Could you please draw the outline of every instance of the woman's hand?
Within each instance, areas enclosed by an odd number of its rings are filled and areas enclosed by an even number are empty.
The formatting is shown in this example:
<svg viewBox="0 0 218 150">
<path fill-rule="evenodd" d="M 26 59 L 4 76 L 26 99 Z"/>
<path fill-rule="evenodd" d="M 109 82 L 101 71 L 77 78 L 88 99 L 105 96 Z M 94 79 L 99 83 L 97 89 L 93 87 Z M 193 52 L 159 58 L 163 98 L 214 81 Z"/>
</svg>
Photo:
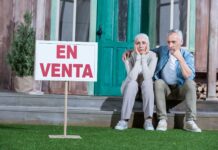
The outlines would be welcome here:
<svg viewBox="0 0 218 150">
<path fill-rule="evenodd" d="M 134 51 L 139 55 L 144 55 L 142 54 L 146 55 L 148 52 L 148 50 L 147 49 L 135 49 Z"/>
</svg>

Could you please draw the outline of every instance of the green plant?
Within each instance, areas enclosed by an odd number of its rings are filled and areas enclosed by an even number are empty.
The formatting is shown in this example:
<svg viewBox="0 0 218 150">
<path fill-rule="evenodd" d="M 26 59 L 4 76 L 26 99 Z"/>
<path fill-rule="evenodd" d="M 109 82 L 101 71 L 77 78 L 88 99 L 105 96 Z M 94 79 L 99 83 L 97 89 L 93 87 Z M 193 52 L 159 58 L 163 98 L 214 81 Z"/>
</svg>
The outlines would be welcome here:
<svg viewBox="0 0 218 150">
<path fill-rule="evenodd" d="M 33 75 L 34 67 L 34 59 L 35 39 L 35 32 L 33 28 L 31 27 L 32 19 L 32 15 L 31 13 L 27 11 L 24 15 L 24 23 L 19 23 L 15 31 L 13 39 L 11 45 L 10 50 L 7 56 L 8 60 L 9 65 L 10 64 L 12 71 L 13 71 L 17 74 L 16 75 L 21 77 L 25 76 L 29 76 Z"/>
</svg>

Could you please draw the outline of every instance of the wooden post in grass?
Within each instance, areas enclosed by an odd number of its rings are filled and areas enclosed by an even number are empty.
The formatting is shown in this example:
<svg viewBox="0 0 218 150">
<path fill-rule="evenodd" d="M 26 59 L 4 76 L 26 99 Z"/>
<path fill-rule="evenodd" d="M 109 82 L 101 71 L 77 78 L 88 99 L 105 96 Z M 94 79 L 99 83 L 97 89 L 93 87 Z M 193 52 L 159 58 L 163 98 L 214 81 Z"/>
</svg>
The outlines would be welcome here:
<svg viewBox="0 0 218 150">
<path fill-rule="evenodd" d="M 76 139 L 80 139 L 82 138 L 78 135 L 67 135 L 67 117 L 68 119 L 67 115 L 68 101 L 68 83 L 69 82 L 65 81 L 65 100 L 64 104 L 65 102 L 64 107 L 64 135 L 49 135 L 49 138 L 61 138 Z"/>
</svg>

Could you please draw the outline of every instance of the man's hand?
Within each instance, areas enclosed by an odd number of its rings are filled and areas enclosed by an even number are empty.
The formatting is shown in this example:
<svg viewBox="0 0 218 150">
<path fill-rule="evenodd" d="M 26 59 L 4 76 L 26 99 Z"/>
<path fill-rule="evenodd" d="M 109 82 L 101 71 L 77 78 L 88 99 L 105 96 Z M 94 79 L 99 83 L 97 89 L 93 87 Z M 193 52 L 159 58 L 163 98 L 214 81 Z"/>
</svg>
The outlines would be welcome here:
<svg viewBox="0 0 218 150">
<path fill-rule="evenodd" d="M 132 51 L 125 51 L 122 56 L 122 60 L 125 61 L 129 56 L 130 58 L 130 55 Z"/>
<path fill-rule="evenodd" d="M 180 50 L 171 51 L 173 50 L 170 51 L 172 55 L 176 58 L 177 58 L 177 59 L 179 62 L 183 76 L 186 80 L 187 79 L 191 76 L 192 72 L 192 71 L 187 64 L 180 51 Z"/>
<path fill-rule="evenodd" d="M 170 52 L 173 56 L 179 60 L 183 59 L 183 57 L 180 51 L 181 50 L 170 50 Z"/>
</svg>

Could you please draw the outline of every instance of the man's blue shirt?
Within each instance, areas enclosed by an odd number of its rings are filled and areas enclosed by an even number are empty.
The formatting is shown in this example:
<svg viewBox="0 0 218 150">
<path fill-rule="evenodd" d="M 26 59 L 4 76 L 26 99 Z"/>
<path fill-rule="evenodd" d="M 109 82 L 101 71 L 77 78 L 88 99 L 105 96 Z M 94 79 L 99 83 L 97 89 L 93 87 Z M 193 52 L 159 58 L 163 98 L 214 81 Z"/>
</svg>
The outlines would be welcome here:
<svg viewBox="0 0 218 150">
<path fill-rule="evenodd" d="M 159 48 L 151 49 L 157 54 L 158 58 L 158 61 L 154 75 L 154 80 L 161 79 L 161 72 L 168 61 L 169 57 L 169 51 L 168 46 L 160 46 Z M 194 59 L 193 55 L 187 50 L 183 48 L 180 49 L 182 55 L 190 69 L 192 70 L 192 74 L 191 75 L 188 79 L 189 79 L 193 80 L 195 76 L 195 72 Z M 184 84 L 185 80 L 185 79 L 182 74 L 181 68 L 177 59 L 176 63 L 177 81 L 177 83 L 179 86 Z"/>
</svg>

